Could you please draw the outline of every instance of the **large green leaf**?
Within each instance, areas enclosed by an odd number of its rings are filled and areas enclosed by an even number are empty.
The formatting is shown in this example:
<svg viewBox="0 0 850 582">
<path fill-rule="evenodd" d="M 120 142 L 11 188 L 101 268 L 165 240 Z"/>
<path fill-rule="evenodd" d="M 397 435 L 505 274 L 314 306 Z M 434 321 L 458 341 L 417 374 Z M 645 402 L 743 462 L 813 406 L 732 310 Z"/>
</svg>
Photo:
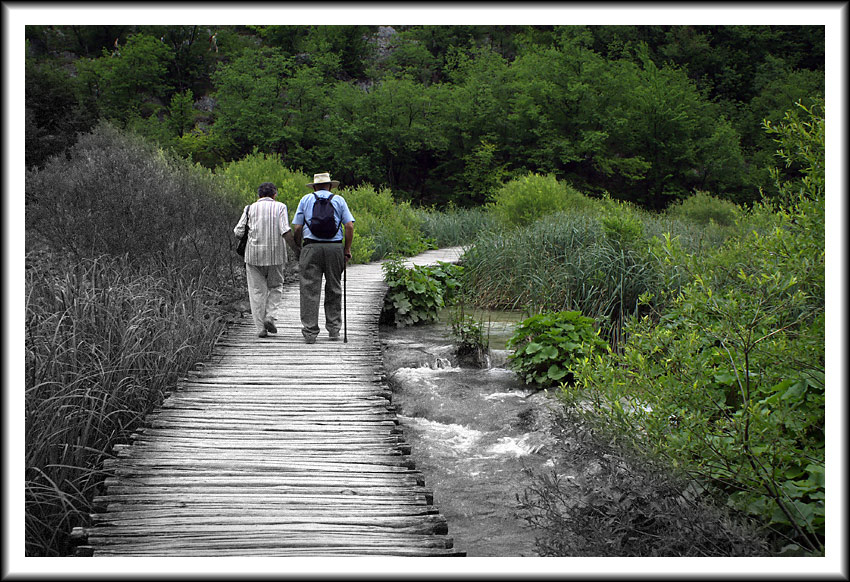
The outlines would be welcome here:
<svg viewBox="0 0 850 582">
<path fill-rule="evenodd" d="M 547 374 L 547 377 L 552 380 L 555 381 L 561 380 L 563 377 L 567 375 L 568 371 L 564 368 L 556 364 L 554 364 L 549 367 Z"/>
</svg>

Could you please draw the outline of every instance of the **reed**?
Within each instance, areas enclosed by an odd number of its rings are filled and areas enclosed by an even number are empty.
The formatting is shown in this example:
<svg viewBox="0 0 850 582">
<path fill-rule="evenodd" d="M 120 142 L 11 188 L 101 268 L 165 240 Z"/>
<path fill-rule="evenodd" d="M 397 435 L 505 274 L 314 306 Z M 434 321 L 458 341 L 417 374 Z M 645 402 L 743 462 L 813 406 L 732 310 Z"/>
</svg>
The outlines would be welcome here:
<svg viewBox="0 0 850 582">
<path fill-rule="evenodd" d="M 425 238 L 432 241 L 439 248 L 468 245 L 472 243 L 481 233 L 494 231 L 498 230 L 498 220 L 493 213 L 482 207 L 474 208 L 449 208 L 443 211 L 438 211 L 431 209 L 417 208 L 415 212 L 419 219 L 421 229 Z"/>
<path fill-rule="evenodd" d="M 59 263 L 43 254 L 29 253 L 26 266 L 26 373 L 25 386 L 26 546 L 28 555 L 63 555 L 67 550 L 67 534 L 73 526 L 82 525 L 103 477 L 100 466 L 116 442 L 127 436 L 185 372 L 209 351 L 224 327 L 223 310 L 215 306 L 220 298 L 216 292 L 184 280 L 177 282 L 155 271 L 142 272 L 126 257 L 102 257 Z"/>
<path fill-rule="evenodd" d="M 623 316 L 636 312 L 640 295 L 658 286 L 657 268 L 644 252 L 621 246 L 608 238 L 598 220 L 589 214 L 570 215 L 560 214 L 539 220 L 528 228 L 513 230 L 508 237 L 495 232 L 482 234 L 464 256 L 465 288 L 472 290 L 473 300 L 479 308 L 524 310 L 530 313 L 549 311 L 577 311 L 596 320 L 599 325 L 611 331 Z"/>
<path fill-rule="evenodd" d="M 585 210 L 556 213 L 541 218 L 528 226 L 505 231 L 483 230 L 464 255 L 464 286 L 472 304 L 481 308 L 519 310 L 532 314 L 547 311 L 578 311 L 595 320 L 604 336 L 616 346 L 619 342 L 624 318 L 647 311 L 642 298 L 662 296 L 660 287 L 686 281 L 686 273 L 663 273 L 661 269 L 668 269 L 653 248 L 652 240 L 674 239 L 688 252 L 698 254 L 720 246 L 741 227 L 736 225 L 702 224 L 681 217 L 643 212 L 611 201 L 606 201 Z"/>
</svg>

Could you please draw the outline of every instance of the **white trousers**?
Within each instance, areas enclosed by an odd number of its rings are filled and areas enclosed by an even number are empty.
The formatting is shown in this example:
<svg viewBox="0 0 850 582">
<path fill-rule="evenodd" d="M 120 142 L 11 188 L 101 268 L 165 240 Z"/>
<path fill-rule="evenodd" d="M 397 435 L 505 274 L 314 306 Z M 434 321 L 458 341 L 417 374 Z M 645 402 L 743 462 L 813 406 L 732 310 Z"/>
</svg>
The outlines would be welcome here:
<svg viewBox="0 0 850 582">
<path fill-rule="evenodd" d="M 264 325 L 265 321 L 275 322 L 281 304 L 284 280 L 284 265 L 257 266 L 246 263 L 246 274 L 251 310 L 255 326 L 258 332 L 265 329 Z"/>
</svg>

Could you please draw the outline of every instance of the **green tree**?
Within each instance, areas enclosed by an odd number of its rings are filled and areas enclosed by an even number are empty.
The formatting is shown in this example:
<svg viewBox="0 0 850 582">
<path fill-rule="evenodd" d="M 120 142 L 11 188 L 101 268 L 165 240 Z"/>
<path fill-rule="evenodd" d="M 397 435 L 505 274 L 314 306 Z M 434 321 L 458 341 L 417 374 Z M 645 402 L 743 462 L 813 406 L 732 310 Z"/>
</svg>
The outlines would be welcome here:
<svg viewBox="0 0 850 582">
<path fill-rule="evenodd" d="M 286 81 L 293 73 L 293 61 L 273 47 L 255 50 L 247 50 L 229 64 L 219 67 L 213 75 L 217 103 L 214 130 L 216 134 L 229 137 L 237 147 L 236 156 L 248 154 L 255 147 L 267 152 L 279 151 L 287 135 L 292 117 L 298 113 L 285 102 Z"/>
<path fill-rule="evenodd" d="M 77 101 L 77 81 L 57 64 L 51 61 L 40 62 L 33 58 L 27 58 L 25 64 L 25 120 L 26 142 L 25 157 L 27 167 L 40 166 L 51 156 L 62 152 L 74 143 L 77 134 L 88 131 L 96 121 L 96 117 Z"/>
<path fill-rule="evenodd" d="M 96 59 L 77 61 L 78 73 L 88 98 L 94 102 L 103 116 L 125 124 L 132 115 L 145 117 L 161 109 L 161 101 L 168 93 L 171 87 L 167 76 L 168 64 L 172 59 L 172 51 L 159 40 L 147 35 L 135 34 L 128 38 L 126 44 L 115 47 L 111 52 L 104 49 L 102 56 Z"/>
<path fill-rule="evenodd" d="M 163 44 L 171 49 L 172 59 L 168 62 L 167 74 L 177 92 L 190 90 L 197 95 L 203 95 L 211 88 L 210 77 L 220 54 L 216 29 L 195 25 L 170 25 L 166 26 L 141 26 L 141 32 L 159 40 Z"/>
<path fill-rule="evenodd" d="M 182 137 L 195 126 L 193 105 L 194 103 L 193 93 L 190 89 L 180 93 L 175 93 L 172 98 L 169 107 L 169 125 L 171 129 L 177 137 Z"/>
</svg>

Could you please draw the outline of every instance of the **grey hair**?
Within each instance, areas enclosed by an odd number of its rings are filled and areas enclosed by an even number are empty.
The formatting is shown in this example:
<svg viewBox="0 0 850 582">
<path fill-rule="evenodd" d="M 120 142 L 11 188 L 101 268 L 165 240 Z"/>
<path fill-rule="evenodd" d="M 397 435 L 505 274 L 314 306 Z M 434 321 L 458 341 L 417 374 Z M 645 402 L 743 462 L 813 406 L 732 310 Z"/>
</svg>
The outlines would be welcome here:
<svg viewBox="0 0 850 582">
<path fill-rule="evenodd" d="M 258 197 L 274 197 L 277 193 L 277 188 L 272 182 L 266 182 L 261 184 L 258 188 Z"/>
</svg>

